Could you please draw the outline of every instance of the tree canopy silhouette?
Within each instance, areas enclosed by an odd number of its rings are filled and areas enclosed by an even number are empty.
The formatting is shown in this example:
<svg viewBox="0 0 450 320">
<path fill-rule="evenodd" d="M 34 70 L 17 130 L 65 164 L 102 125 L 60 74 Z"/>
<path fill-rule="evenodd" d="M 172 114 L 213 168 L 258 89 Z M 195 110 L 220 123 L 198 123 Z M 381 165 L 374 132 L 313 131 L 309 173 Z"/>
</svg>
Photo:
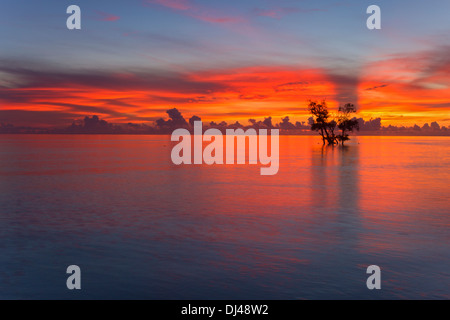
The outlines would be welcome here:
<svg viewBox="0 0 450 320">
<path fill-rule="evenodd" d="M 312 115 L 311 130 L 316 131 L 321 135 L 323 143 L 327 142 L 330 145 L 338 144 L 340 141 L 343 146 L 345 141 L 349 140 L 348 133 L 359 129 L 358 121 L 354 118 L 349 118 L 352 113 L 356 112 L 356 108 L 353 104 L 349 103 L 339 107 L 338 116 L 333 116 L 328 110 L 327 104 L 325 100 L 319 101 L 321 102 L 309 100 L 308 103 L 308 109 Z M 335 133 L 336 128 L 341 130 L 340 134 Z"/>
<path fill-rule="evenodd" d="M 355 129 L 359 131 L 359 124 L 356 118 L 351 119 L 350 114 L 356 112 L 356 108 L 352 103 L 348 103 L 343 106 L 339 106 L 338 123 L 338 127 L 341 131 L 341 134 L 337 137 L 340 142 L 341 140 L 342 146 L 345 141 L 349 140 L 348 133 L 346 132 L 353 132 Z"/>
</svg>

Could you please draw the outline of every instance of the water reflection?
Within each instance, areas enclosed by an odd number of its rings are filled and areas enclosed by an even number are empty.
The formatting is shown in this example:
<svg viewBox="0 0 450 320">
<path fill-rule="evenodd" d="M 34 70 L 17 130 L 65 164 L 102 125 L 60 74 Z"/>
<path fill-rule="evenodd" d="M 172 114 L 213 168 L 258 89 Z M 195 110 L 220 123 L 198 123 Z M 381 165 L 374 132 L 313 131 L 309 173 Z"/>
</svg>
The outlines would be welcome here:
<svg viewBox="0 0 450 320">
<path fill-rule="evenodd" d="M 449 297 L 448 251 L 450 218 L 448 200 L 450 145 L 447 140 L 436 138 L 361 137 L 344 147 L 324 147 L 313 137 L 284 136 L 280 138 L 280 170 L 276 176 L 260 176 L 258 166 L 239 165 L 195 166 L 174 166 L 170 160 L 169 137 L 149 136 L 94 136 L 87 140 L 81 136 L 0 136 L 0 194 L 2 227 L 0 233 L 0 298 L 71 298 L 65 287 L 65 266 L 75 263 L 82 267 L 84 289 L 80 298 L 182 298 L 255 299 Z M 383 269 L 383 291 L 376 293 L 366 290 L 365 266 L 378 263 Z"/>
</svg>

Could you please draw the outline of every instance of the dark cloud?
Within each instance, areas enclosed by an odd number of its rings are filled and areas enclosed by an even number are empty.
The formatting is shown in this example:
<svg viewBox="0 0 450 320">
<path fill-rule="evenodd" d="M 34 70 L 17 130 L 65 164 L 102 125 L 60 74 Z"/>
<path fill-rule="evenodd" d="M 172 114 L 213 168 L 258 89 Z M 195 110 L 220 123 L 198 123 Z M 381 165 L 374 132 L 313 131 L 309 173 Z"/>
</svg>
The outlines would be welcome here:
<svg viewBox="0 0 450 320">
<path fill-rule="evenodd" d="M 193 116 L 189 119 L 189 123 L 192 127 L 194 126 L 194 122 L 197 121 L 201 121 L 201 118 L 195 115 Z"/>
<path fill-rule="evenodd" d="M 77 112 L 81 112 L 89 114 L 100 114 L 114 116 L 124 116 L 124 114 L 119 112 L 117 112 L 111 109 L 106 107 L 90 106 L 85 105 L 75 104 L 56 102 L 49 102 L 44 101 L 39 104 L 46 105 L 63 106 L 68 108 L 70 111 Z"/>
<path fill-rule="evenodd" d="M 421 74 L 423 78 L 426 78 L 438 74 L 442 74 L 446 76 L 447 80 L 450 80 L 449 71 L 450 73 L 450 46 L 442 46 L 432 51 L 425 55 L 426 65 L 423 69 Z"/>
<path fill-rule="evenodd" d="M 332 72 L 327 74 L 328 80 L 332 82 L 335 86 L 336 90 L 335 99 L 341 104 L 358 101 L 358 88 L 359 80 L 357 75 L 348 75 L 336 74 Z"/>
<path fill-rule="evenodd" d="M 287 116 L 281 119 L 282 120 L 278 125 L 280 129 L 291 130 L 296 128 L 296 126 L 290 122 L 290 118 Z"/>
<path fill-rule="evenodd" d="M 359 128 L 359 130 L 364 131 L 377 131 L 381 130 L 382 126 L 381 125 L 381 118 L 377 118 L 368 120 L 367 121 L 362 118 L 353 118 L 353 120 L 357 120 Z"/>
<path fill-rule="evenodd" d="M 384 85 L 375 86 L 364 89 L 368 91 L 372 90 L 375 90 L 381 88 L 387 87 L 389 85 L 387 84 L 382 84 Z"/>
<path fill-rule="evenodd" d="M 129 113 L 120 112 L 116 111 L 112 108 L 110 108 L 116 104 L 111 103 L 103 107 L 83 105 L 57 102 L 46 102 L 44 101 L 39 104 L 46 105 L 62 106 L 66 107 L 75 114 L 75 113 L 79 115 L 80 113 L 89 114 L 99 114 L 117 118 L 125 118 L 130 121 L 151 121 L 156 119 L 158 117 L 144 117 Z M 145 111 L 148 112 L 148 110 Z"/>
<path fill-rule="evenodd" d="M 278 85 L 274 88 L 276 92 L 291 91 L 302 91 L 307 90 L 307 88 L 310 83 L 311 82 L 305 81 L 296 81 L 298 82 L 293 82 L 285 83 Z"/>
<path fill-rule="evenodd" d="M 166 120 L 162 119 L 162 118 L 157 120 L 156 123 L 157 126 L 162 129 L 164 128 L 171 129 L 181 128 L 186 127 L 188 123 L 187 122 L 179 111 L 175 108 L 166 111 L 170 119 Z"/>
<path fill-rule="evenodd" d="M 193 116 L 189 119 L 190 127 L 179 110 L 175 108 L 166 111 L 170 119 L 166 120 L 161 118 L 155 121 L 156 126 L 137 123 L 115 124 L 102 119 L 98 115 L 88 116 L 80 119 L 79 114 L 47 111 L 0 110 L 0 133 L 36 133 L 107 134 L 169 134 L 176 128 L 186 128 L 192 130 L 193 121 L 202 120 L 197 116 Z M 366 131 L 378 134 L 387 135 L 397 134 L 418 135 L 449 135 L 448 127 L 440 126 L 437 122 L 427 123 L 421 128 L 417 125 L 410 127 L 390 125 L 386 127 L 381 125 L 381 118 L 366 120 L 359 118 L 352 118 L 358 122 L 361 131 Z M 266 128 L 277 128 L 282 129 L 284 133 L 290 132 L 296 134 L 311 134 L 310 128 L 314 118 L 310 117 L 307 122 L 298 122 L 294 125 L 288 116 L 282 118 L 280 122 L 274 125 L 270 116 L 261 121 L 257 121 L 254 119 L 249 119 L 249 126 L 243 126 L 238 122 L 229 125 L 224 121 L 217 122 L 213 121 L 208 124 L 204 123 L 204 131 L 209 127 L 217 128 L 224 133 L 226 129 L 233 128 L 253 128 L 257 129 Z M 50 121 L 55 121 L 54 125 L 61 125 L 61 123 L 73 123 L 67 127 L 52 128 L 39 128 L 39 123 L 48 124 Z M 31 127 L 27 126 L 31 119 L 38 125 Z"/>
<path fill-rule="evenodd" d="M 18 126 L 26 126 L 32 123 L 36 127 L 48 125 L 58 126 L 67 124 L 72 122 L 72 121 L 80 116 L 79 114 L 69 112 L 53 111 L 36 111 L 14 110 L 0 110 L 0 121 L 4 123 L 11 123 Z"/>
<path fill-rule="evenodd" d="M 93 88 L 114 90 L 118 91 L 141 90 L 167 91 L 172 92 L 195 94 L 205 94 L 213 92 L 226 90 L 228 87 L 221 83 L 210 81 L 204 81 L 193 79 L 187 74 L 166 71 L 154 70 L 141 70 L 122 72 L 116 72 L 101 70 L 85 70 L 81 71 L 65 70 L 58 70 L 48 68 L 43 71 L 41 67 L 32 65 L 24 65 L 4 60 L 0 62 L 0 71 L 6 73 L 19 80 L 15 82 L 14 89 L 23 88 L 69 88 L 72 90 L 78 88 Z M 2 87 L 3 91 L 7 91 L 10 88 Z"/>
<path fill-rule="evenodd" d="M 263 124 L 269 128 L 272 128 L 273 126 L 272 121 L 272 117 L 270 116 L 266 118 L 265 118 L 263 122 Z"/>
<path fill-rule="evenodd" d="M 32 103 L 35 101 L 41 101 L 57 99 L 61 99 L 76 98 L 76 96 L 72 93 L 42 88 L 39 88 L 39 90 L 29 90 L 30 88 L 23 89 L 19 88 L 9 88 L 0 86 L 0 101 L 8 103 L 19 103 L 23 104 L 28 103 Z"/>
<path fill-rule="evenodd" d="M 247 95 L 241 94 L 240 96 L 239 94 L 239 99 L 248 100 L 262 100 L 268 98 L 268 96 L 266 95 Z"/>
</svg>

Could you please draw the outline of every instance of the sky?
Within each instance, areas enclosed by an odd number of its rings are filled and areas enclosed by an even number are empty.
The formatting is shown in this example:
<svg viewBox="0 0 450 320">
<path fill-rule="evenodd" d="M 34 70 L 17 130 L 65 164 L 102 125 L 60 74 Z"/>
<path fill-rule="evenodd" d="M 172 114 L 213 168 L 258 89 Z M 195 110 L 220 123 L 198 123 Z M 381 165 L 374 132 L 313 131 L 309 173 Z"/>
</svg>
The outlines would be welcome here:
<svg viewBox="0 0 450 320">
<path fill-rule="evenodd" d="M 42 0 L 36 1 L 0 0 L 0 122 L 30 126 L 50 126 L 67 125 L 86 115 L 96 115 L 111 122 L 148 123 L 165 116 L 165 110 L 176 107 L 187 118 L 195 114 L 205 120 L 239 121 L 245 125 L 249 118 L 261 119 L 271 115 L 276 123 L 285 115 L 295 122 L 307 120 L 307 99 L 326 99 L 331 109 L 348 102 L 355 103 L 359 115 L 365 119 L 381 117 L 383 125 L 410 125 L 436 121 L 441 125 L 450 126 L 450 0 L 413 1 L 391 0 L 316 1 L 256 0 L 225 1 L 207 0 L 122 0 L 114 1 L 92 0 Z M 373 3 L 381 7 L 381 30 L 368 30 L 366 8 Z M 81 30 L 67 30 L 67 7 L 73 3 L 81 8 Z"/>
</svg>

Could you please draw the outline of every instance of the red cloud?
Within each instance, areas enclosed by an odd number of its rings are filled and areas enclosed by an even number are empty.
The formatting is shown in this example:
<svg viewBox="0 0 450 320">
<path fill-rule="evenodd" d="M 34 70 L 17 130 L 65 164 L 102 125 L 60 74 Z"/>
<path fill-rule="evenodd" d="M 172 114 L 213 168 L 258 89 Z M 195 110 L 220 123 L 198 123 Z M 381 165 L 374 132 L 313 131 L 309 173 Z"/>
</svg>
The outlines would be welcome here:
<svg viewBox="0 0 450 320">
<path fill-rule="evenodd" d="M 288 14 L 297 13 L 306 13 L 323 11 L 327 11 L 328 10 L 320 9 L 304 9 L 292 7 L 290 8 L 284 8 L 280 7 L 278 8 L 266 9 L 258 8 L 254 9 L 254 13 L 258 16 L 262 16 L 267 17 L 274 18 L 278 19 Z"/>
<path fill-rule="evenodd" d="M 96 11 L 96 20 L 103 21 L 116 21 L 120 19 L 120 17 L 115 15 L 110 14 L 105 12 L 100 11 Z"/>
<path fill-rule="evenodd" d="M 420 52 L 403 55 L 388 56 L 384 59 L 365 65 L 359 84 L 359 103 L 363 109 L 362 115 L 367 117 L 372 116 L 392 119 L 392 124 L 400 121 L 405 124 L 422 123 L 444 119 L 448 113 L 450 105 L 450 66 L 450 47 L 444 47 L 437 50 L 426 52 Z"/>
<path fill-rule="evenodd" d="M 358 76 L 335 75 L 328 69 L 287 66 L 260 66 L 217 69 L 187 72 L 149 71 L 130 72 L 100 71 L 96 70 L 77 72 L 62 70 L 42 70 L 38 65 L 27 69 L 22 62 L 18 67 L 11 63 L 0 64 L 0 71 L 22 80 L 13 87 L 0 87 L 0 102 L 4 110 L 43 111 L 71 115 L 99 114 L 106 120 L 115 122 L 142 121 L 158 116 L 170 106 L 175 106 L 189 116 L 194 114 L 201 115 L 203 120 L 247 121 L 249 114 L 253 117 L 271 115 L 275 117 L 288 116 L 295 121 L 300 117 L 307 119 L 306 100 L 327 98 L 330 108 L 336 110 L 338 103 L 355 102 L 362 118 L 381 117 L 385 124 L 410 124 L 437 121 L 448 118 L 450 95 L 450 61 L 447 57 L 448 49 L 437 52 L 390 57 L 363 66 Z M 448 119 L 442 124 L 447 125 Z"/>
<path fill-rule="evenodd" d="M 244 19 L 240 17 L 227 16 L 219 14 L 208 8 L 200 6 L 195 6 L 187 0 L 148 0 L 147 3 L 160 5 L 169 8 L 173 10 L 179 11 L 188 16 L 201 21 L 217 24 L 231 23 L 236 22 L 243 21 Z"/>
<path fill-rule="evenodd" d="M 153 3 L 161 5 L 172 9 L 179 10 L 187 10 L 191 8 L 191 6 L 188 0 L 149 0 L 148 3 Z"/>
</svg>

